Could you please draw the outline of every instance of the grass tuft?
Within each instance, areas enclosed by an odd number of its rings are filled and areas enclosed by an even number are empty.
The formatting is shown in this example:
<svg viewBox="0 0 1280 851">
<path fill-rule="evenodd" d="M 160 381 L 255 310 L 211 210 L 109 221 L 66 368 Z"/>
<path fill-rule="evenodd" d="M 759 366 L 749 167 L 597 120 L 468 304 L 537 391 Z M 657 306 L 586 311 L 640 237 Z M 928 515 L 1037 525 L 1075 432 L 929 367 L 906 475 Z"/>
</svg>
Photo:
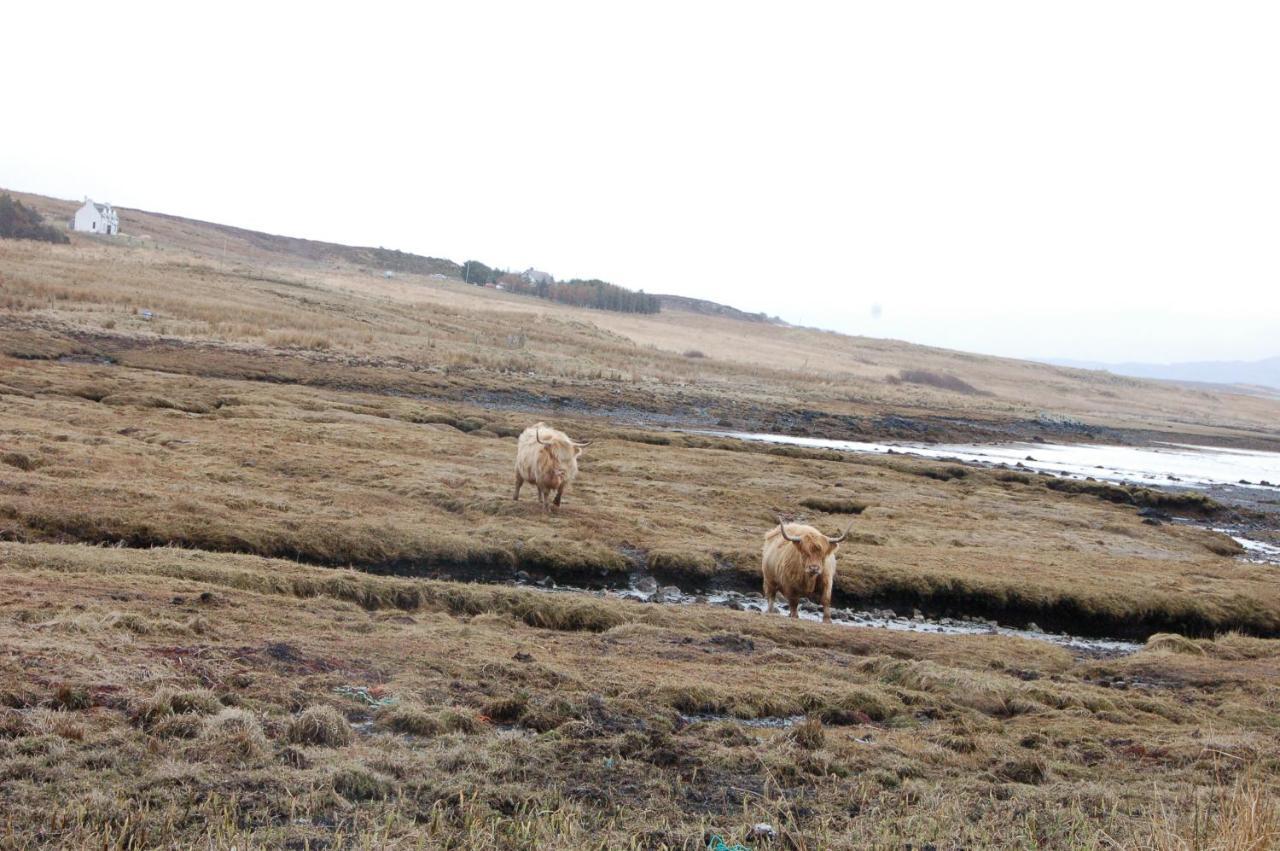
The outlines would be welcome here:
<svg viewBox="0 0 1280 851">
<path fill-rule="evenodd" d="M 346 719 L 338 710 L 326 704 L 311 705 L 290 721 L 287 732 L 287 740 L 294 744 L 311 745 L 329 747 L 343 747 L 351 743 L 353 733 Z"/>
<path fill-rule="evenodd" d="M 1205 655 L 1205 649 L 1194 640 L 1178 634 L 1170 633 L 1157 633 L 1148 638 L 1145 646 L 1146 650 L 1195 655 Z"/>
<path fill-rule="evenodd" d="M 219 702 L 212 692 L 206 689 L 178 690 L 167 687 L 162 687 L 153 694 L 134 703 L 131 708 L 130 715 L 134 723 L 144 728 L 150 728 L 161 720 L 171 716 L 184 714 L 207 715 L 217 712 L 222 708 Z"/>
<path fill-rule="evenodd" d="M 821 720 L 811 717 L 791 728 L 788 734 L 788 738 L 800 747 L 809 750 L 815 750 L 821 748 L 825 742 L 825 732 Z"/>
<path fill-rule="evenodd" d="M 384 799 L 390 795 L 393 787 L 389 779 L 361 764 L 353 763 L 336 771 L 332 779 L 333 788 L 342 797 L 354 802 L 364 802 Z"/>
<path fill-rule="evenodd" d="M 269 744 L 258 718 L 248 711 L 240 708 L 225 708 L 207 720 L 194 752 L 205 758 L 221 763 L 241 766 L 260 763 L 269 758 Z"/>
</svg>

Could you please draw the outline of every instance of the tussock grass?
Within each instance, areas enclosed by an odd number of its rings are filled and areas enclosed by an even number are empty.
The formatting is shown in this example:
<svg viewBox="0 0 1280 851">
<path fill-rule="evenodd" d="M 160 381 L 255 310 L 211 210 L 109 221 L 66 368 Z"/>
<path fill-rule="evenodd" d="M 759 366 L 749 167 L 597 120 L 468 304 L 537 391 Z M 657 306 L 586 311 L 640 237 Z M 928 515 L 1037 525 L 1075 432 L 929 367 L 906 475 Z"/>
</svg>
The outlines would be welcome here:
<svg viewBox="0 0 1280 851">
<path fill-rule="evenodd" d="M 394 731 L 420 737 L 431 737 L 455 732 L 466 733 L 475 733 L 480 727 L 480 722 L 473 714 L 452 708 L 443 707 L 431 708 L 409 703 L 396 705 L 380 710 L 376 720 L 379 725 Z"/>
<path fill-rule="evenodd" d="M 365 802 L 383 799 L 391 793 L 392 785 L 387 778 L 363 765 L 353 763 L 337 770 L 333 775 L 332 782 L 334 791 L 349 801 L 358 802 Z"/>
<path fill-rule="evenodd" d="M 1087 494 L 1110 502 L 1147 507 L 1196 516 L 1212 516 L 1221 512 L 1223 508 L 1220 503 L 1203 493 L 1190 491 L 1182 492 L 1159 491 L 1145 488 L 1094 481 L 1059 478 L 1047 478 L 1042 481 L 1045 487 L 1058 492 Z"/>
<path fill-rule="evenodd" d="M 1003 637 L 958 637 L 800 624 L 751 614 L 579 598 L 610 629 L 539 630 L 514 613 L 528 605 L 555 616 L 567 595 L 371 575 L 237 555 L 10 543 L 0 545 L 0 576 L 12 593 L 0 637 L 16 666 L 0 667 L 0 690 L 16 691 L 48 647 L 48 604 L 74 591 L 84 629 L 60 638 L 59 673 L 95 696 L 90 710 L 53 710 L 52 686 L 0 714 L 0 775 L 25 797 L 3 829 L 7 844 L 33 844 L 37 829 L 58 822 L 77 846 L 119 830 L 126 816 L 154 845 L 201 845 L 213 827 L 243 847 L 338 841 L 356 831 L 376 844 L 546 844 L 566 829 L 620 846 L 640 835 L 668 844 L 699 839 L 708 826 L 735 834 L 764 819 L 815 847 L 954 837 L 973 847 L 1015 847 L 1025 835 L 1025 820 L 985 806 L 995 797 L 1037 820 L 1041 846 L 1106 847 L 1104 834 L 1148 842 L 1155 834 L 1152 812 L 1177 814 L 1159 829 L 1180 836 L 1192 828 L 1179 805 L 1194 788 L 1210 812 L 1224 757 L 1204 757 L 1207 748 L 1256 765 L 1278 758 L 1270 697 L 1280 642 L 1234 635 L 1202 640 L 1203 654 L 1143 652 L 1122 660 L 1076 660 L 1064 649 Z M 350 728 L 329 703 L 334 682 L 382 683 L 402 701 L 374 712 L 375 728 L 340 745 L 327 731 Z M 158 621 L 164 612 L 190 610 L 216 621 L 213 629 L 178 639 L 159 631 L 127 634 L 104 623 L 109 612 Z M 933 826 L 923 832 L 902 817 L 927 806 Z M 751 722 L 803 714 L 810 720 L 787 728 Z M 746 799 L 724 793 L 727 785 L 758 790 Z M 724 716 L 686 724 L 677 712 Z M 1151 686 L 1101 686 L 1122 678 Z"/>
<path fill-rule="evenodd" d="M 867 507 L 866 503 L 858 500 L 835 497 L 807 497 L 800 500 L 800 505 L 813 510 L 831 514 L 850 514 L 854 515 L 861 514 Z"/>
<path fill-rule="evenodd" d="M 222 707 L 213 693 L 206 689 L 196 689 L 182 690 L 162 686 L 149 696 L 137 700 L 130 709 L 130 716 L 135 723 L 145 728 L 149 728 L 172 716 L 188 714 L 199 715 L 209 715 L 219 711 Z"/>
<path fill-rule="evenodd" d="M 334 748 L 347 746 L 352 741 L 352 730 L 345 717 L 332 706 L 325 704 L 319 704 L 308 707 L 295 717 L 290 720 L 287 732 L 288 741 L 295 744 L 320 746 Z"/>
<path fill-rule="evenodd" d="M 270 745 L 257 717 L 249 711 L 240 708 L 228 707 L 208 719 L 196 743 L 191 746 L 201 758 L 224 764 L 243 766 L 261 764 L 270 757 Z"/>
<path fill-rule="evenodd" d="M 1146 643 L 1146 649 L 1154 651 L 1162 651 L 1175 653 L 1204 654 L 1204 650 L 1198 642 L 1177 634 L 1161 633 L 1151 636 Z"/>
</svg>

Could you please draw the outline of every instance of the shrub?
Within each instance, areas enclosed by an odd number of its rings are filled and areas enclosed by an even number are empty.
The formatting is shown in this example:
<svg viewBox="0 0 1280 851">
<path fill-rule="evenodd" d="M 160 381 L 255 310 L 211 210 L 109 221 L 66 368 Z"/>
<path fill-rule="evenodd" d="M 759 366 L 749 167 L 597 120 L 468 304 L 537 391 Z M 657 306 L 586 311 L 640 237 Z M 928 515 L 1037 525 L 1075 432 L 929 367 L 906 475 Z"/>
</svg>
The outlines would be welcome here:
<svg viewBox="0 0 1280 851">
<path fill-rule="evenodd" d="M 696 359 L 705 358 L 706 356 L 701 350 L 693 349 L 684 351 L 683 355 L 685 358 Z"/>
<path fill-rule="evenodd" d="M 0 238 L 25 239 L 43 241 L 60 244 L 70 243 L 68 236 L 57 229 L 44 223 L 44 219 L 37 211 L 26 206 L 7 193 L 0 193 Z"/>
<path fill-rule="evenodd" d="M 500 273 L 496 270 L 478 261 L 468 260 L 462 265 L 461 274 L 465 282 L 475 285 L 482 286 L 496 281 Z"/>
</svg>

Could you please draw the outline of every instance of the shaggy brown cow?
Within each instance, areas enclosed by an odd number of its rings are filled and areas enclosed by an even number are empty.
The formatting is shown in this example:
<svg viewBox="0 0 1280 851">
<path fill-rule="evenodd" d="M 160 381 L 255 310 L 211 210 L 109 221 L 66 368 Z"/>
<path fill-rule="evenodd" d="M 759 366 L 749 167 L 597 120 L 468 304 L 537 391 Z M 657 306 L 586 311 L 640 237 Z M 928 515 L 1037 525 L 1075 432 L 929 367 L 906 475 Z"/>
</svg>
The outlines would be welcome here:
<svg viewBox="0 0 1280 851">
<path fill-rule="evenodd" d="M 786 524 L 779 516 L 779 525 L 766 533 L 762 553 L 763 589 L 770 613 L 775 612 L 774 597 L 780 591 L 789 603 L 790 617 L 797 618 L 800 598 L 820 594 L 823 608 L 823 623 L 831 623 L 830 608 L 832 589 L 836 568 L 835 554 L 839 544 L 847 537 L 852 524 L 838 537 L 829 537 L 812 526 L 800 524 Z"/>
<path fill-rule="evenodd" d="M 515 470 L 515 488 L 513 499 L 518 500 L 521 487 L 527 481 L 537 488 L 540 503 L 546 511 L 550 510 L 549 496 L 554 493 L 554 506 L 559 507 L 564 490 L 577 474 L 577 458 L 590 442 L 575 442 L 563 433 L 540 422 L 523 431 L 518 440 Z"/>
</svg>

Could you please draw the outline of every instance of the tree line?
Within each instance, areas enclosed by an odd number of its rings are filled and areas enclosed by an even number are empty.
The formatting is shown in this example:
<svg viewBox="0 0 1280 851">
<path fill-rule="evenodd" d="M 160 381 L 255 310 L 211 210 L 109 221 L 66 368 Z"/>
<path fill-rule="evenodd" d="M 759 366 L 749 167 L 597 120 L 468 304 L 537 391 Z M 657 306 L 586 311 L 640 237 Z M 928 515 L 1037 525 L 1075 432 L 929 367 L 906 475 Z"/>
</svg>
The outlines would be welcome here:
<svg viewBox="0 0 1280 851">
<path fill-rule="evenodd" d="M 500 284 L 507 291 L 533 296 L 564 304 L 619 312 L 651 314 L 660 312 L 660 302 L 657 297 L 597 279 L 573 279 L 565 281 L 544 281 L 532 282 L 521 275 L 494 269 L 478 261 L 470 260 L 462 265 L 463 280 L 474 285 Z"/>
</svg>

